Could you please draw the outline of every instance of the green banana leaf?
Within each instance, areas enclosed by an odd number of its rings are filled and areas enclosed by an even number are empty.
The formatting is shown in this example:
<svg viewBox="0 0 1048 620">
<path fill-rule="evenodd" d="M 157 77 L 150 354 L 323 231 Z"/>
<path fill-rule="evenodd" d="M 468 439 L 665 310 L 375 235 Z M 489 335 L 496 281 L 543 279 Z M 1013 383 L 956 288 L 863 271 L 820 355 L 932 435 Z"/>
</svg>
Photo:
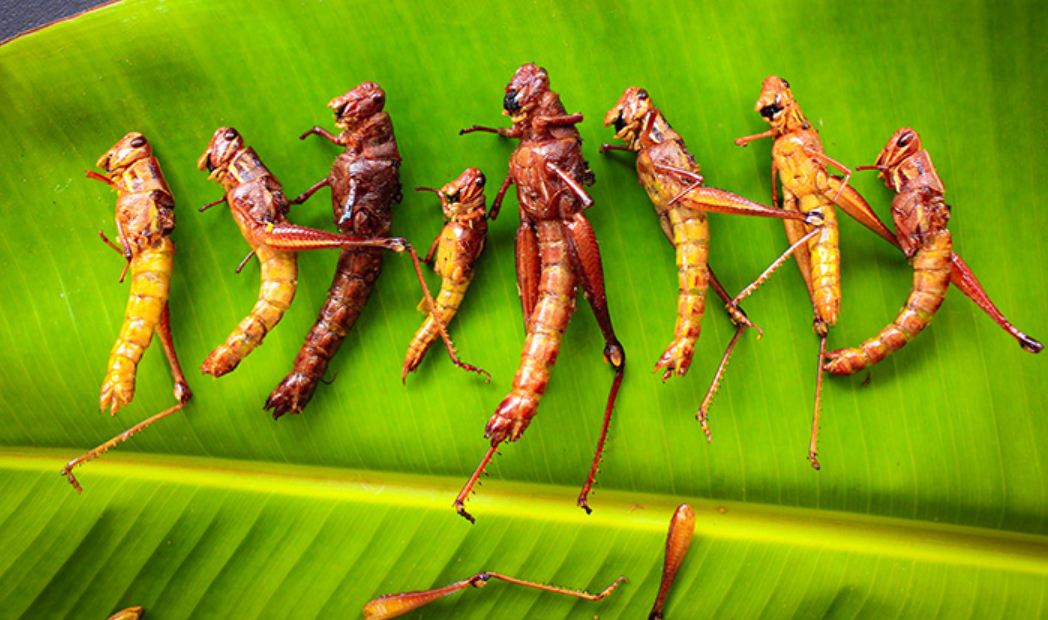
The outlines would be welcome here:
<svg viewBox="0 0 1048 620">
<path fill-rule="evenodd" d="M 626 154 L 596 152 L 613 134 L 600 121 L 627 85 L 643 85 L 687 141 L 710 185 L 768 201 L 769 142 L 738 149 L 732 139 L 767 128 L 752 107 L 766 74 L 785 75 L 832 157 L 849 165 L 870 164 L 896 127 L 918 128 L 948 188 L 955 245 L 1011 320 L 1034 336 L 1048 335 L 1048 248 L 1041 237 L 1048 220 L 1036 197 L 1046 136 L 1048 6 L 1042 2 L 960 3 L 477 2 L 133 1 L 108 6 L 0 45 L 0 213 L 6 229 L 0 239 L 0 617 L 99 618 L 129 605 L 145 605 L 150 618 L 351 616 L 378 594 L 441 586 L 484 569 L 596 592 L 621 574 L 631 581 L 602 602 L 590 603 L 496 583 L 437 602 L 415 617 L 644 617 L 657 591 L 666 526 L 674 505 L 687 500 L 697 511 L 697 533 L 666 610 L 670 617 L 1044 617 L 1048 598 L 1048 431 L 1045 358 L 1027 354 L 957 291 L 951 292 L 929 331 L 868 373 L 825 381 L 819 473 L 805 461 L 818 351 L 807 293 L 796 269 L 787 265 L 745 305 L 766 336 L 744 335 L 712 410 L 713 443 L 707 445 L 693 417 L 733 328 L 716 303 L 710 303 L 696 362 L 687 376 L 664 383 L 649 370 L 671 337 L 676 303 L 674 260 Z M 299 296 L 281 324 L 235 373 L 214 381 L 194 369 L 249 309 L 257 293 L 257 265 L 232 272 L 247 249 L 225 208 L 195 212 L 221 192 L 194 164 L 216 126 L 235 125 L 294 194 L 326 174 L 336 150 L 295 136 L 315 124 L 331 126 L 325 102 L 365 79 L 383 84 L 401 148 L 403 187 L 442 184 L 470 165 L 487 171 L 493 193 L 514 144 L 489 135 L 457 136 L 469 124 L 501 125 L 502 90 L 517 66 L 530 60 L 546 67 L 568 110 L 583 112 L 584 149 L 597 176 L 590 218 L 601 242 L 611 311 L 629 361 L 589 517 L 573 505 L 591 458 L 612 373 L 602 361 L 600 332 L 582 300 L 537 418 L 520 443 L 505 445 L 472 503 L 476 526 L 457 517 L 449 504 L 485 450 L 482 427 L 511 382 L 524 337 L 513 271 L 514 200 L 494 225 L 473 286 L 451 328 L 463 358 L 491 370 L 491 384 L 456 370 L 437 348 L 404 386 L 398 381 L 403 352 L 418 322 L 418 288 L 405 258 L 389 256 L 373 298 L 305 413 L 274 422 L 260 407 L 289 367 L 330 281 L 334 252 L 302 255 Z M 115 418 L 97 412 L 97 392 L 128 289 L 116 283 L 122 261 L 96 239 L 96 229 L 112 233 L 113 193 L 82 173 L 129 129 L 149 135 L 178 201 L 177 255 L 171 300 L 174 337 L 195 394 L 190 406 L 82 469 L 80 497 L 57 474 L 65 461 L 172 403 L 170 377 L 158 345 L 151 347 L 140 366 L 136 400 Z M 854 345 L 892 319 L 910 287 L 910 268 L 901 255 L 853 221 L 842 223 L 843 313 L 830 346 Z M 711 263 L 730 290 L 740 290 L 786 246 L 780 222 L 713 215 Z M 406 191 L 393 230 L 425 248 L 443 223 L 433 195 Z M 891 195 L 872 173 L 859 173 L 853 183 L 886 219 Z M 295 222 L 332 228 L 324 193 L 292 212 Z"/>
</svg>

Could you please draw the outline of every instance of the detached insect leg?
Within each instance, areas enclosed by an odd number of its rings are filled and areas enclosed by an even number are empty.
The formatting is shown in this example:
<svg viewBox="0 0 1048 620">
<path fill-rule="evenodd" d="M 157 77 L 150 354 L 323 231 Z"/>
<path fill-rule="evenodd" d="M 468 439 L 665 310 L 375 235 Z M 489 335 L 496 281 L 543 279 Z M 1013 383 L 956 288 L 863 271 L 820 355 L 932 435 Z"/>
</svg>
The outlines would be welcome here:
<svg viewBox="0 0 1048 620">
<path fill-rule="evenodd" d="M 180 402 L 174 406 L 159 413 L 143 421 L 88 452 L 72 460 L 62 469 L 61 474 L 65 476 L 69 482 L 79 493 L 83 491 L 82 487 L 72 472 L 74 468 L 87 462 L 97 457 L 130 438 L 135 434 L 156 422 L 179 411 L 185 407 L 186 402 Z"/>
</svg>

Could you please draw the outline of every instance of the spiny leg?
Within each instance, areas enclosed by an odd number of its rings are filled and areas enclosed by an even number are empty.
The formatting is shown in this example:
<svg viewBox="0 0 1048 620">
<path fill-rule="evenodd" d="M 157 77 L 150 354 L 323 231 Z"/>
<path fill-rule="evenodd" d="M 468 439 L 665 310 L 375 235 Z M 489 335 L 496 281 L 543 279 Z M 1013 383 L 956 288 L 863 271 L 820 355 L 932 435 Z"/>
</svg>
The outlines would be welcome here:
<svg viewBox="0 0 1048 620">
<path fill-rule="evenodd" d="M 1043 344 L 1037 340 L 1025 334 L 1013 325 L 996 306 L 970 268 L 958 254 L 952 253 L 951 258 L 952 267 L 951 274 L 951 281 L 956 286 L 1005 331 L 1012 335 L 1023 349 L 1034 354 L 1039 353 L 1043 348 Z"/>
<path fill-rule="evenodd" d="M 820 345 L 819 358 L 814 408 L 809 448 L 808 459 L 813 469 L 820 470 L 820 464 L 817 458 L 817 448 L 819 424 L 821 409 L 821 394 L 823 374 L 823 367 L 826 351 L 826 344 L 827 338 L 825 334 L 820 337 Z"/>
<path fill-rule="evenodd" d="M 307 250 L 364 247 L 373 247 L 385 249 L 400 253 L 406 253 L 410 256 L 417 279 L 422 289 L 427 308 L 433 316 L 449 356 L 454 364 L 461 369 L 483 375 L 486 382 L 490 382 L 490 375 L 486 370 L 464 362 L 459 358 L 445 326 L 436 311 L 436 305 L 426 283 L 420 260 L 413 246 L 403 238 L 393 237 L 363 239 L 290 224 L 280 224 L 263 232 L 263 242 L 274 249 L 291 252 Z"/>
<path fill-rule="evenodd" d="M 478 589 L 484 587 L 489 580 L 496 579 L 512 584 L 552 593 L 570 596 L 590 601 L 599 601 L 606 597 L 621 583 L 627 580 L 621 576 L 600 593 L 594 594 L 520 579 L 498 573 L 485 571 L 474 575 L 466 579 L 438 588 L 428 590 L 386 595 L 368 602 L 362 609 L 365 620 L 387 620 L 412 611 L 450 594 L 472 587 Z"/>
<path fill-rule="evenodd" d="M 604 450 L 614 406 L 624 373 L 621 367 L 615 373 L 608 397 L 603 419 L 602 426 L 592 464 L 589 473 L 577 499 L 577 505 L 584 510 L 591 515 L 592 511 L 588 504 L 588 496 L 594 484 Z"/>
<path fill-rule="evenodd" d="M 475 519 L 469 512 L 465 510 L 464 505 L 483 472 L 495 454 L 499 445 L 498 443 L 493 443 L 489 448 L 476 469 L 467 481 L 457 496 L 453 505 L 457 513 L 471 523 L 475 523 Z"/>
<path fill-rule="evenodd" d="M 805 246 L 808 240 L 821 231 L 821 228 L 815 228 L 808 232 L 795 242 L 760 274 L 757 279 L 745 288 L 733 298 L 729 302 L 728 306 L 733 307 L 753 293 L 799 249 Z"/>
<path fill-rule="evenodd" d="M 181 402 L 143 421 L 100 445 L 88 452 L 68 462 L 61 472 L 78 493 L 82 492 L 82 487 L 72 472 L 74 468 L 93 459 L 130 438 L 135 434 L 157 421 L 166 417 L 184 408 L 186 403 Z"/>
<path fill-rule="evenodd" d="M 743 325 L 738 325 L 735 332 L 722 356 L 721 360 L 710 386 L 700 406 L 696 416 L 701 428 L 705 435 L 708 443 L 712 442 L 712 435 L 708 423 L 708 412 L 714 396 L 719 388 L 722 381 L 727 366 L 734 349 L 741 335 L 747 326 Z"/>
</svg>

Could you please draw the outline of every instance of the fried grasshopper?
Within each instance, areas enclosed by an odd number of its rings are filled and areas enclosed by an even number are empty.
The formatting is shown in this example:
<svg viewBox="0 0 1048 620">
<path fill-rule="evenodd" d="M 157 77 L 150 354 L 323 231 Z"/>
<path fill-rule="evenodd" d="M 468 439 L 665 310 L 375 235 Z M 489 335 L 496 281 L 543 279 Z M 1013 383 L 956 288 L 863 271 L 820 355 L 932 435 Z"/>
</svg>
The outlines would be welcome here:
<svg viewBox="0 0 1048 620">
<path fill-rule="evenodd" d="M 447 222 L 430 247 L 424 262 L 433 264 L 435 270 L 442 280 L 434 311 L 427 312 L 427 316 L 409 344 L 403 365 L 402 378 L 417 369 L 423 357 L 439 335 L 439 325 L 447 326 L 455 315 L 473 278 L 474 264 L 483 250 L 488 229 L 484 196 L 485 176 L 478 168 L 468 168 L 455 179 L 439 189 L 421 188 L 416 189 L 435 192 L 439 199 Z"/>
<path fill-rule="evenodd" d="M 392 205 L 401 201 L 399 170 L 401 162 L 390 116 L 384 109 L 386 99 L 384 90 L 375 82 L 363 82 L 344 94 L 331 100 L 327 106 L 334 112 L 335 124 L 342 130 L 337 136 L 316 125 L 299 138 L 317 135 L 344 149 L 336 158 L 329 174 L 289 203 L 303 203 L 322 187 L 330 187 L 335 224 L 342 234 L 364 239 L 389 238 L 392 221 Z M 382 247 L 357 247 L 342 249 L 327 297 L 295 360 L 293 369 L 272 391 L 265 405 L 276 419 L 287 413 L 299 414 L 308 403 L 344 338 L 353 327 L 369 299 L 375 283 L 382 270 Z M 456 363 L 470 371 L 476 369 L 453 358 Z M 434 325 L 434 336 L 441 336 L 440 326 Z"/>
<path fill-rule="evenodd" d="M 951 272 L 952 236 L 947 229 L 951 209 L 944 199 L 945 189 L 928 153 L 922 146 L 918 134 L 910 128 L 902 128 L 895 132 L 871 168 L 879 170 L 884 183 L 896 192 L 891 211 L 896 230 L 898 244 L 911 262 L 914 270 L 912 290 L 898 316 L 875 336 L 856 347 L 840 349 L 827 353 L 826 370 L 834 374 L 851 374 L 879 362 L 902 347 L 926 327 L 944 300 L 950 282 Z"/>
<path fill-rule="evenodd" d="M 75 467 L 107 451 L 153 423 L 182 409 L 192 396 L 178 360 L 171 335 L 168 299 L 175 247 L 170 236 L 175 227 L 174 199 L 149 142 L 140 132 L 130 132 L 98 159 L 97 166 L 104 174 L 88 171 L 87 176 L 105 183 L 117 191 L 116 220 L 119 242 L 113 243 L 99 230 L 100 238 L 127 261 L 120 277 L 121 282 L 129 269 L 131 274 L 130 294 L 122 327 L 109 357 L 107 372 L 101 388 L 100 408 L 103 412 L 108 408 L 113 415 L 133 400 L 138 363 L 151 342 L 154 332 L 158 335 L 172 373 L 177 404 L 151 417 L 68 463 L 61 472 L 78 492 L 83 490 L 72 472 Z"/>
<path fill-rule="evenodd" d="M 690 367 L 706 304 L 706 291 L 710 285 L 726 304 L 737 329 L 723 355 L 717 371 L 696 416 L 709 441 L 711 436 L 707 421 L 709 406 L 722 378 L 733 350 L 743 330 L 753 325 L 731 299 L 708 265 L 709 239 L 707 212 L 739 214 L 809 222 L 816 226 L 822 219 L 818 211 L 807 214 L 764 206 L 727 191 L 704 186 L 699 167 L 678 133 L 674 131 L 644 89 L 629 86 L 604 119 L 604 126 L 615 126 L 615 137 L 626 142 L 626 146 L 602 145 L 601 151 L 620 150 L 635 153 L 638 178 L 654 205 L 661 226 L 668 240 L 676 248 L 678 275 L 678 310 L 674 338 L 656 363 L 655 370 L 663 370 L 663 380 L 686 373 Z"/>
<path fill-rule="evenodd" d="M 512 390 L 503 400 L 486 426 L 485 436 L 490 440 L 490 448 L 454 502 L 457 512 L 473 521 L 463 506 L 473 487 L 501 442 L 519 440 L 535 415 L 560 349 L 562 336 L 575 309 L 576 294 L 580 285 L 594 312 L 605 341 L 604 357 L 615 370 L 594 460 L 576 503 L 589 512 L 587 498 L 596 476 L 616 396 L 625 366 L 625 353 L 614 332 L 606 300 L 602 262 L 595 234 L 583 211 L 594 202 L 582 187 L 593 183 L 593 175 L 582 155 L 580 135 L 575 125 L 583 120 L 582 114 L 567 114 L 558 94 L 550 89 L 547 71 L 533 64 L 521 65 L 506 88 L 502 107 L 513 123 L 510 128 L 468 127 L 459 133 L 483 131 L 521 140 L 510 159 L 509 172 L 491 206 L 490 217 L 496 218 L 503 198 L 510 185 L 516 184 L 520 218 L 516 239 L 517 280 L 525 321 L 526 339 Z"/>
<path fill-rule="evenodd" d="M 297 283 L 296 252 L 308 250 L 376 248 L 408 253 L 412 260 L 427 303 L 432 307 L 433 301 L 426 286 L 415 250 L 406 240 L 396 237 L 368 239 L 348 236 L 295 225 L 286 220 L 289 204 L 279 182 L 265 166 L 252 148 L 246 147 L 243 138 L 235 129 L 223 127 L 216 130 L 208 147 L 198 161 L 198 167 L 209 172 L 211 177 L 225 189 L 224 197 L 200 208 L 204 210 L 222 202 L 228 202 L 232 214 L 246 241 L 261 265 L 261 287 L 257 303 L 226 340 L 211 353 L 201 366 L 202 372 L 218 377 L 233 370 L 245 356 L 260 344 L 265 336 L 281 319 L 293 299 Z"/>
<path fill-rule="evenodd" d="M 809 291 L 815 313 L 813 327 L 820 340 L 815 402 L 808 455 L 811 466 L 818 470 L 817 445 L 822 376 L 828 330 L 838 319 L 840 308 L 840 260 L 835 205 L 890 243 L 898 246 L 898 242 L 858 192 L 847 184 L 852 171 L 826 155 L 817 131 L 804 115 L 792 94 L 788 82 L 776 76 L 770 76 L 764 80 L 755 108 L 770 126 L 768 131 L 736 140 L 737 145 L 744 146 L 753 140 L 772 137 L 772 200 L 778 204 L 776 176 L 782 184 L 783 209 L 808 213 L 817 209 L 823 212 L 825 219 L 821 231 L 796 250 L 794 255 Z M 1036 353 L 1044 346 L 1015 328 L 996 307 L 966 264 L 956 253 L 951 253 L 951 281 L 1017 340 L 1024 349 Z M 786 220 L 787 238 L 795 245 L 812 229 L 806 224 Z M 785 254 L 753 284 L 735 297 L 735 301 L 741 300 L 766 278 L 786 258 Z M 846 174 L 843 178 L 830 174 L 827 167 L 832 165 Z"/>
</svg>

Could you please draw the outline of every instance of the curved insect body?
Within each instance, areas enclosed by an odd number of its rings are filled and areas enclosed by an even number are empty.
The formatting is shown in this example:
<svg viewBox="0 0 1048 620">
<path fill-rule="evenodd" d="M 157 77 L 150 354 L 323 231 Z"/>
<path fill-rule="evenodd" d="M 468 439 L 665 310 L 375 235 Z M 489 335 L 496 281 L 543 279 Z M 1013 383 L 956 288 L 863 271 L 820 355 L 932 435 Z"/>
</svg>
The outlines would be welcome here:
<svg viewBox="0 0 1048 620">
<path fill-rule="evenodd" d="M 699 168 L 678 133 L 674 131 L 644 89 L 630 86 L 605 117 L 604 124 L 616 128 L 615 137 L 626 142 L 626 147 L 603 145 L 602 150 L 622 150 L 637 153 L 636 166 L 639 180 L 651 199 L 664 232 L 676 251 L 678 274 L 678 311 L 674 338 L 655 365 L 655 370 L 663 370 L 663 380 L 686 373 L 691 365 L 695 344 L 700 335 L 707 288 L 710 284 L 725 303 L 738 330 L 725 352 L 714 380 L 699 410 L 698 416 L 708 437 L 709 431 L 706 421 L 707 410 L 742 329 L 754 326 L 729 297 L 708 266 L 709 230 L 706 211 L 768 217 L 789 220 L 821 222 L 818 214 L 810 216 L 797 212 L 769 208 L 726 191 L 703 186 Z"/>
<path fill-rule="evenodd" d="M 458 178 L 439 189 L 417 188 L 437 192 L 447 222 L 433 243 L 424 262 L 433 262 L 434 270 L 442 277 L 441 289 L 435 299 L 436 305 L 434 312 L 429 313 L 409 345 L 403 366 L 402 377 L 417 369 L 424 355 L 439 336 L 439 326 L 449 324 L 457 311 L 474 275 L 474 264 L 483 249 L 488 228 L 484 198 L 485 175 L 478 169 L 469 167 Z"/>
<path fill-rule="evenodd" d="M 279 322 L 294 295 L 297 269 L 294 252 L 323 249 L 380 248 L 409 254 L 427 303 L 432 306 L 433 302 L 425 283 L 415 249 L 404 239 L 396 237 L 365 239 L 294 225 L 285 218 L 289 204 L 279 183 L 262 163 L 253 149 L 246 147 L 240 134 L 233 128 L 219 128 L 198 162 L 199 169 L 209 171 L 211 175 L 226 191 L 224 198 L 204 206 L 202 210 L 226 201 L 243 235 L 262 265 L 262 283 L 258 301 L 252 311 L 222 344 L 213 351 L 202 365 L 202 372 L 218 377 L 234 369 L 243 357 L 260 344 L 265 335 Z"/>
<path fill-rule="evenodd" d="M 341 133 L 334 135 L 319 127 L 314 127 L 300 136 L 318 135 L 345 149 L 336 159 L 329 174 L 289 203 L 296 204 L 304 202 L 322 187 L 331 186 L 334 222 L 341 233 L 361 238 L 388 238 L 392 220 L 392 205 L 401 199 L 399 175 L 400 158 L 390 117 L 384 110 L 385 94 L 378 84 L 365 82 L 328 102 Z M 275 419 L 287 413 L 298 414 L 308 404 L 330 361 L 366 305 L 382 268 L 382 249 L 363 247 L 342 250 L 331 286 L 317 317 L 294 362 L 293 369 L 271 392 L 265 405 Z"/>
<path fill-rule="evenodd" d="M 560 337 L 574 310 L 577 287 L 581 286 L 595 314 L 605 342 L 604 357 L 616 371 L 610 392 L 595 456 L 577 503 L 589 512 L 587 498 L 597 472 L 625 362 L 625 354 L 613 330 L 607 306 L 601 258 L 595 234 L 581 211 L 593 203 L 582 186 L 593 184 L 593 175 L 581 153 L 581 138 L 575 125 L 583 120 L 582 114 L 567 114 L 556 92 L 550 90 L 546 70 L 531 64 L 521 65 L 506 88 L 503 106 L 514 125 L 502 129 L 474 126 L 460 132 L 484 131 L 522 140 L 510 158 L 509 172 L 489 210 L 496 217 L 509 184 L 516 184 L 521 221 L 516 237 L 516 260 L 518 281 L 527 335 L 520 365 L 511 393 L 501 402 L 485 429 L 492 446 L 456 499 L 455 506 L 460 515 L 473 520 L 463 506 L 473 486 L 501 442 L 517 440 L 536 413 L 560 345 Z"/>
<path fill-rule="evenodd" d="M 131 276 L 130 294 L 122 327 L 110 355 L 100 394 L 100 409 L 114 414 L 133 400 L 138 363 L 151 342 L 154 332 L 158 334 L 170 366 L 174 382 L 174 395 L 179 404 L 152 417 L 67 464 L 63 473 L 78 491 L 82 489 L 72 473 L 72 469 L 117 445 L 154 422 L 182 409 L 192 396 L 176 355 L 170 331 L 168 297 L 175 247 L 170 235 L 175 226 L 174 201 L 149 142 L 141 133 L 131 131 L 98 160 L 97 165 L 105 174 L 88 171 L 87 176 L 106 183 L 117 191 L 116 220 L 119 244 L 112 243 L 100 232 L 101 239 L 124 257 L 126 264 L 120 279 L 130 270 Z"/>
<path fill-rule="evenodd" d="M 841 349 L 827 353 L 826 371 L 836 374 L 850 374 L 877 363 L 903 346 L 925 328 L 944 300 L 951 276 L 952 238 L 946 227 L 950 216 L 950 207 L 944 200 L 944 187 L 926 150 L 922 148 L 920 138 L 913 129 L 904 128 L 897 131 L 882 151 L 873 168 L 878 169 L 887 186 L 898 193 L 892 203 L 892 213 L 899 245 L 912 262 L 914 270 L 912 291 L 896 319 L 877 334 L 857 347 Z"/>
<path fill-rule="evenodd" d="M 266 243 L 266 235 L 279 225 L 286 225 L 289 205 L 279 181 L 270 173 L 253 149 L 245 146 L 242 136 L 233 128 L 219 128 L 213 136 L 208 148 L 199 159 L 198 168 L 206 171 L 227 191 L 222 201 L 228 202 L 236 224 L 260 263 L 261 283 L 258 300 L 253 308 L 221 345 L 214 349 L 200 367 L 203 373 L 219 377 L 235 369 L 242 359 L 261 344 L 266 334 L 278 324 L 294 298 L 297 287 L 297 258 L 293 251 L 277 250 Z"/>
<path fill-rule="evenodd" d="M 777 75 L 765 79 L 755 108 L 770 125 L 769 131 L 735 140 L 737 145 L 743 146 L 754 140 L 767 137 L 775 139 L 772 150 L 772 202 L 778 202 L 776 174 L 783 185 L 783 209 L 810 212 L 819 208 L 825 219 L 823 230 L 804 247 L 796 249 L 795 257 L 810 294 L 815 312 L 814 330 L 821 338 L 814 412 L 808 459 L 814 468 L 819 469 L 816 451 L 821 384 L 828 328 L 833 325 L 839 312 L 839 260 L 837 228 L 833 205 L 840 206 L 845 212 L 885 240 L 899 248 L 900 243 L 880 220 L 860 194 L 847 184 L 852 171 L 825 155 L 817 132 L 804 116 L 792 95 L 789 84 Z M 1014 327 L 994 304 L 966 263 L 956 253 L 950 252 L 951 281 L 1028 351 L 1038 353 L 1044 345 Z M 805 235 L 807 224 L 786 221 L 788 239 L 795 247 Z M 758 280 L 734 299 L 741 300 L 782 263 L 777 261 Z M 843 178 L 828 174 L 829 164 L 846 173 Z"/>
</svg>

